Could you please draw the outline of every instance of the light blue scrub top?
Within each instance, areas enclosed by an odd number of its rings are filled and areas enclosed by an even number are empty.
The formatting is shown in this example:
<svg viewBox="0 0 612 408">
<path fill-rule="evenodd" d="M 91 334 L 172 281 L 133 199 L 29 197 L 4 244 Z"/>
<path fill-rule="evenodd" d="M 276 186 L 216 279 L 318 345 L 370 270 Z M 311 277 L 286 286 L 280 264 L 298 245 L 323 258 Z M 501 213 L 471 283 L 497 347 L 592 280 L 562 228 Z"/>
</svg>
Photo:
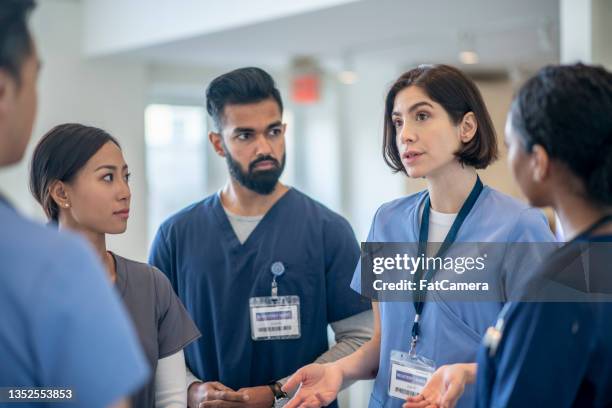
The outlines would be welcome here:
<svg viewBox="0 0 612 408">
<path fill-rule="evenodd" d="M 437 367 L 445 364 L 475 362 L 478 348 L 486 329 L 494 323 L 503 304 L 499 302 L 449 302 L 441 300 L 438 293 L 430 291 L 428 297 L 437 297 L 435 302 L 426 302 L 420 321 L 420 336 L 416 350 L 417 354 L 435 361 Z M 457 234 L 456 242 L 552 242 L 554 238 L 543 213 L 517 200 L 485 186 L 478 199 Z M 388 407 L 400 408 L 404 401 L 388 396 L 390 368 L 390 354 L 392 350 L 409 351 L 411 333 L 415 312 L 413 302 L 379 302 L 381 325 L 381 343 L 378 373 L 369 404 L 369 408 Z M 368 237 L 368 242 L 419 242 L 420 210 L 427 196 L 427 190 L 383 204 L 375 214 Z M 516 264 L 504 265 L 501 259 L 498 267 L 487 266 L 500 272 L 499 281 L 506 293 L 517 290 L 529 277 L 512 275 L 516 271 L 525 270 Z M 474 386 L 467 386 L 463 395 L 457 404 L 458 408 L 474 406 Z M 361 264 L 358 264 L 350 286 L 361 294 Z M 547 254 L 540 254 L 544 259 Z"/>
<path fill-rule="evenodd" d="M 111 286 L 97 257 L 89 247 L 75 236 L 36 224 L 20 216 L 0 197 L 0 304 L 0 387 L 46 387 L 68 389 L 72 391 L 76 401 L 63 403 L 57 402 L 15 404 L 0 402 L 0 407 L 25 406 L 30 407 L 104 408 L 135 391 L 148 380 L 150 372 L 135 333 L 117 294 Z"/>
</svg>

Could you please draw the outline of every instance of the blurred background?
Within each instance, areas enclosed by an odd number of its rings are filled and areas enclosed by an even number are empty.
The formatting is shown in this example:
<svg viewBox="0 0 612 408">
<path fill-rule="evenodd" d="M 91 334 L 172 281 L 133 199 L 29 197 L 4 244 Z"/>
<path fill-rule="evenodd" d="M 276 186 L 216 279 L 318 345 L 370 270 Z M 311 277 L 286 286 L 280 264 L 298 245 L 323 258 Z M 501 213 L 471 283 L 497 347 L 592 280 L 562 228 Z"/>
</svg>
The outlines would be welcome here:
<svg viewBox="0 0 612 408">
<path fill-rule="evenodd" d="M 288 152 L 283 180 L 345 216 L 352 224 L 358 239 L 364 241 L 374 212 L 381 203 L 422 189 L 425 183 L 392 173 L 383 163 L 381 151 L 384 95 L 396 76 L 422 63 L 446 63 L 460 67 L 477 82 L 491 113 L 502 148 L 501 160 L 481 173 L 485 183 L 511 195 L 521 197 L 506 168 L 503 132 L 505 118 L 513 93 L 527 77 L 546 64 L 581 61 L 612 66 L 612 0 L 427 0 L 295 0 L 289 1 L 253 0 L 40 0 L 30 22 L 43 64 L 39 85 L 39 112 L 26 159 L 19 165 L 0 172 L 1 189 L 22 212 L 42 220 L 44 215 L 27 190 L 27 168 L 34 145 L 48 129 L 63 122 L 79 122 L 104 128 L 121 141 L 132 176 L 132 210 L 127 233 L 110 238 L 110 248 L 127 257 L 146 262 L 149 245 L 160 223 L 173 212 L 218 190 L 226 180 L 225 161 L 214 154 L 208 142 L 209 119 L 204 108 L 204 90 L 210 80 L 225 71 L 244 66 L 258 66 L 269 71 L 277 81 L 286 105 L 284 120 L 288 125 Z M 368 396 L 368 385 L 363 383 L 342 394 L 342 406 L 363 405 Z"/>
</svg>

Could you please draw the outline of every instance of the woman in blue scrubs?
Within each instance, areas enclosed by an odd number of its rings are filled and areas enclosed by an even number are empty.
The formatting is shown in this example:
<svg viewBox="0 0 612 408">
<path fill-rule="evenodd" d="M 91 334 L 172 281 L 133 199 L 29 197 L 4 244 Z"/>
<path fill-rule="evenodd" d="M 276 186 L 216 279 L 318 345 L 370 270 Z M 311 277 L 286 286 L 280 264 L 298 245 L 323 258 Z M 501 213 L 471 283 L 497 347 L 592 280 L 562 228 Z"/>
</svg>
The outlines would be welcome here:
<svg viewBox="0 0 612 408">
<path fill-rule="evenodd" d="M 132 406 L 137 408 L 170 407 L 186 407 L 186 370 L 183 348 L 201 335 L 173 290 L 167 278 L 157 269 L 146 264 L 129 260 L 106 249 L 106 234 L 119 234 L 126 230 L 130 209 L 131 192 L 128 184 L 129 172 L 117 140 L 101 129 L 77 124 L 64 124 L 54 128 L 41 139 L 34 152 L 31 166 L 30 187 L 35 198 L 41 205 L 50 221 L 58 224 L 60 229 L 73 231 L 86 238 L 98 254 L 109 276 L 129 313 L 154 376 L 131 399 Z"/>
<path fill-rule="evenodd" d="M 426 178 L 428 185 L 427 190 L 382 205 L 375 214 L 368 238 L 372 242 L 549 242 L 554 238 L 542 213 L 481 183 L 476 170 L 486 168 L 498 155 L 495 133 L 482 98 L 475 84 L 460 71 L 450 66 L 436 65 L 418 67 L 400 76 L 392 86 L 386 97 L 383 151 L 385 161 L 394 171 L 403 173 L 412 178 Z M 497 258 L 488 268 L 497 272 L 495 280 L 500 290 L 500 302 L 459 302 L 445 301 L 443 292 L 429 291 L 424 303 L 400 302 L 373 302 L 375 333 L 372 339 L 353 354 L 331 364 L 306 366 L 293 375 L 284 388 L 290 390 L 301 384 L 301 388 L 287 407 L 322 407 L 334 399 L 343 382 L 359 379 L 376 378 L 368 407 L 401 407 L 409 393 L 393 384 L 400 374 L 395 371 L 394 352 L 411 353 L 437 367 L 448 363 L 474 363 L 480 340 L 503 306 L 503 300 L 520 290 L 528 276 L 520 266 Z M 468 386 L 458 406 L 468 407 L 474 404 L 474 389 Z M 362 294 L 360 267 L 358 265 L 351 287 Z M 402 377 L 414 386 L 415 371 Z"/>
</svg>

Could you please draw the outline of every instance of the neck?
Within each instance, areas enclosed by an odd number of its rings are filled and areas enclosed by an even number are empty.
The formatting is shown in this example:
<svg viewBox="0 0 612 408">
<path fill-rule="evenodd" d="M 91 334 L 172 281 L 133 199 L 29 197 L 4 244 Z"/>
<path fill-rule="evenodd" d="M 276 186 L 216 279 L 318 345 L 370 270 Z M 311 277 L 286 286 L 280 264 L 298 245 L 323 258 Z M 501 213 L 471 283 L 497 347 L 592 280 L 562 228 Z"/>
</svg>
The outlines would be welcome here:
<svg viewBox="0 0 612 408">
<path fill-rule="evenodd" d="M 114 261 L 112 257 L 108 252 L 106 246 L 105 234 L 91 231 L 80 227 L 67 222 L 60 217 L 59 224 L 59 230 L 69 230 L 78 233 L 86 238 L 92 246 L 96 253 L 98 254 L 99 258 L 105 267 L 105 269 L 112 283 L 114 283 L 116 279 L 116 273 Z"/>
<path fill-rule="evenodd" d="M 271 194 L 265 195 L 257 193 L 243 186 L 231 177 L 230 180 L 224 187 L 221 193 L 221 200 L 224 207 L 234 214 L 246 216 L 255 216 L 264 215 L 289 189 L 279 181 Z"/>
<path fill-rule="evenodd" d="M 477 178 L 477 173 L 473 167 L 465 166 L 462 167 L 458 162 L 455 162 L 435 174 L 427 176 L 428 188 L 432 209 L 442 213 L 458 213 L 464 203 L 472 190 Z"/>
<path fill-rule="evenodd" d="M 560 220 L 563 230 L 565 240 L 569 241 L 587 229 L 605 215 L 612 213 L 612 208 L 597 206 L 578 196 L 569 194 L 562 197 L 557 198 L 553 204 L 553 206 Z M 603 226 L 596 231 L 601 232 L 612 233 L 612 225 L 608 224 Z"/>
</svg>

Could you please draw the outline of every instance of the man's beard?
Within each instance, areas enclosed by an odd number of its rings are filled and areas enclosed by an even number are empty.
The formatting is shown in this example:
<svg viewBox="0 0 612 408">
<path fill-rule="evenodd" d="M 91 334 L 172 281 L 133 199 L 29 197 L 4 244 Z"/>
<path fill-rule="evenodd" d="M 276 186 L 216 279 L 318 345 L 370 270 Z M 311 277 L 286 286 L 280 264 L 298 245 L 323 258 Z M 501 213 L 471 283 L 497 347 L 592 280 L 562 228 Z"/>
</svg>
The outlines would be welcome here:
<svg viewBox="0 0 612 408">
<path fill-rule="evenodd" d="M 247 172 L 243 171 L 240 164 L 234 160 L 229 152 L 225 149 L 226 159 L 231 176 L 239 182 L 242 186 L 259 194 L 266 195 L 271 194 L 274 190 L 277 183 L 284 169 L 285 163 L 285 154 L 283 154 L 281 163 L 270 155 L 260 156 L 249 164 L 249 168 Z M 272 161 L 276 167 L 268 170 L 256 170 L 254 166 L 263 161 Z"/>
</svg>

